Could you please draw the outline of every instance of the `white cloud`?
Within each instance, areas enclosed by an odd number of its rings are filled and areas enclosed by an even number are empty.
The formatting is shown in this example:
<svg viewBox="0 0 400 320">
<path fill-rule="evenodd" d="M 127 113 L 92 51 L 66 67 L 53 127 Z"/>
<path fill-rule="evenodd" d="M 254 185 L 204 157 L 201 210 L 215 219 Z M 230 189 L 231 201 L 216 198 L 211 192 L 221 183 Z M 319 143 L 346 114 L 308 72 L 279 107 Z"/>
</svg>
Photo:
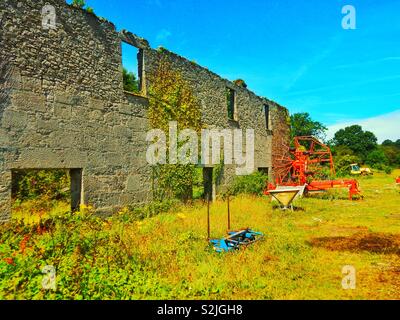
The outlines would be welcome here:
<svg viewBox="0 0 400 320">
<path fill-rule="evenodd" d="M 337 131 L 348 126 L 357 124 L 362 126 L 363 130 L 367 130 L 373 132 L 377 137 L 380 143 L 387 139 L 395 140 L 400 139 L 400 109 L 393 112 L 369 118 L 354 120 L 350 120 L 340 123 L 329 126 L 328 127 L 327 139 L 331 139 Z"/>
</svg>

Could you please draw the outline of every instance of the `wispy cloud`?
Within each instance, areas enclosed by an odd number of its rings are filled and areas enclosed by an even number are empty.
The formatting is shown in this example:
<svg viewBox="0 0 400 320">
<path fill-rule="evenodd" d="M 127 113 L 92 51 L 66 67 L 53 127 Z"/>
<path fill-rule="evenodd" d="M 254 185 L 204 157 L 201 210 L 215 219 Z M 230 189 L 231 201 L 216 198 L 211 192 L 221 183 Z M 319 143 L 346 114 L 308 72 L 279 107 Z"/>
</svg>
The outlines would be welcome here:
<svg viewBox="0 0 400 320">
<path fill-rule="evenodd" d="M 306 90 L 294 91 L 287 94 L 286 96 L 290 97 L 291 96 L 295 96 L 313 93 L 329 90 L 343 88 L 348 87 L 349 83 L 344 83 L 335 85 L 316 88 Z M 358 86 L 381 82 L 394 80 L 399 79 L 400 79 L 400 75 L 392 75 L 394 76 L 381 77 L 381 78 L 366 80 L 365 81 L 353 82 L 350 84 L 353 86 Z"/>
<path fill-rule="evenodd" d="M 389 56 L 387 57 L 386 57 L 378 59 L 366 61 L 358 63 L 348 64 L 339 65 L 332 68 L 334 70 L 344 69 L 348 69 L 356 67 L 369 65 L 376 64 L 393 61 L 400 61 L 400 56 Z"/>
<path fill-rule="evenodd" d="M 165 42 L 169 39 L 168 38 L 172 36 L 172 34 L 169 30 L 165 29 L 162 29 L 157 33 L 156 37 L 156 41 L 159 45 L 161 42 Z"/>
<path fill-rule="evenodd" d="M 347 121 L 335 124 L 328 127 L 328 131 L 327 138 L 331 139 L 337 131 L 348 126 L 357 124 L 362 126 L 364 130 L 372 131 L 377 137 L 379 142 L 382 142 L 387 139 L 395 140 L 400 139 L 399 122 L 400 124 L 400 109 L 396 110 L 396 111 L 374 117 L 362 119 L 347 120 Z"/>
<path fill-rule="evenodd" d="M 292 78 L 286 85 L 284 88 L 285 92 L 289 90 L 307 73 L 311 66 L 315 64 L 317 62 L 311 62 L 309 63 L 303 64 L 303 65 L 299 67 L 299 68 L 295 73 Z"/>
<path fill-rule="evenodd" d="M 337 36 L 331 38 L 329 45 L 326 48 L 326 49 L 320 52 L 315 55 L 308 61 L 301 65 L 294 74 L 291 79 L 286 85 L 284 88 L 285 91 L 288 91 L 295 86 L 296 83 L 305 75 L 306 75 L 311 68 L 318 64 L 326 58 L 331 55 L 340 42 L 341 38 Z"/>
<path fill-rule="evenodd" d="M 334 105 L 336 106 L 344 104 L 352 103 L 365 102 L 378 101 L 382 101 L 383 98 L 387 98 L 396 97 L 400 96 L 400 93 L 395 93 L 391 94 L 381 95 L 358 97 L 359 98 L 344 99 L 328 100 L 314 99 L 314 102 L 312 99 L 308 99 L 307 103 L 305 105 L 309 108 L 324 106 Z M 301 99 L 297 99 L 293 102 L 298 103 L 305 100 L 303 98 Z M 324 113 L 324 115 L 330 114 L 328 113 Z"/>
</svg>

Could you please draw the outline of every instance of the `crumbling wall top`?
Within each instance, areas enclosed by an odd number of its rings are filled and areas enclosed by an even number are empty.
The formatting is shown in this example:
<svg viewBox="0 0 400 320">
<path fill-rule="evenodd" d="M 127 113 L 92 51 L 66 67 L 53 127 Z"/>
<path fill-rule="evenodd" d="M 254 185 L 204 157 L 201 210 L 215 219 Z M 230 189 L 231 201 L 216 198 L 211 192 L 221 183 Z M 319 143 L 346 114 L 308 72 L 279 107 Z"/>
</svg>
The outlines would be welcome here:
<svg viewBox="0 0 400 320">
<path fill-rule="evenodd" d="M 129 31 L 125 30 L 122 30 L 119 34 L 121 40 L 140 49 L 146 49 L 150 48 L 149 42 L 145 39 L 138 36 Z"/>
</svg>

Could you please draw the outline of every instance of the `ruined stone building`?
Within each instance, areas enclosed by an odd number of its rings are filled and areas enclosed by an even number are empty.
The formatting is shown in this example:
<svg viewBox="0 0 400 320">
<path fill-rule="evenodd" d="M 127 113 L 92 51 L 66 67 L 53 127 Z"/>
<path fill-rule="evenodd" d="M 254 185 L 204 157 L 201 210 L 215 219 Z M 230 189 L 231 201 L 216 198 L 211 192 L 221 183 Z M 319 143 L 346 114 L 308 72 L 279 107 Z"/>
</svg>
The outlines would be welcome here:
<svg viewBox="0 0 400 320">
<path fill-rule="evenodd" d="M 93 205 L 99 212 L 109 214 L 128 204 L 145 202 L 151 200 L 151 170 L 146 160 L 146 134 L 150 128 L 147 120 L 149 76 L 154 70 L 160 55 L 164 55 L 192 86 L 194 92 L 201 103 L 203 121 L 209 126 L 219 128 L 254 128 L 256 134 L 255 167 L 272 175 L 274 155 L 279 153 L 282 139 L 288 139 L 288 111 L 274 102 L 261 97 L 170 51 L 152 49 L 148 42 L 127 31 L 118 32 L 113 24 L 86 11 L 66 4 L 65 0 L 1 0 L 0 5 L 0 86 L 1 90 L 0 111 L 0 220 L 4 221 L 10 218 L 11 189 L 13 172 L 24 169 L 48 169 L 61 168 L 70 169 L 72 204 L 75 208 L 81 203 Z M 138 60 L 141 94 L 125 93 L 123 87 L 121 45 L 122 41 L 139 49 Z M 43 8 L 46 4 L 53 6 L 56 14 L 56 28 L 43 28 Z M 227 89 L 233 94 L 234 119 L 229 119 L 227 109 Z M 227 166 L 225 174 L 227 180 L 233 175 L 232 171 Z"/>
</svg>

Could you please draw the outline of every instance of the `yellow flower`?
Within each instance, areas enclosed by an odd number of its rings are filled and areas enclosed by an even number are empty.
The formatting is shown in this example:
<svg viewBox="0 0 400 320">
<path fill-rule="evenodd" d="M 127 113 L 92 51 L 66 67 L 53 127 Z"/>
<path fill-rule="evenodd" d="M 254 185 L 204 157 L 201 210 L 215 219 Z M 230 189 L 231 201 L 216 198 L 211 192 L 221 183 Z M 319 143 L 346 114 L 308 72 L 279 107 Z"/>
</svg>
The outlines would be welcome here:
<svg viewBox="0 0 400 320">
<path fill-rule="evenodd" d="M 124 208 L 117 213 L 120 215 L 127 214 L 129 211 L 127 207 Z"/>
<path fill-rule="evenodd" d="M 186 219 L 186 215 L 182 214 L 184 213 L 180 213 L 176 216 L 178 216 L 178 218 L 182 219 Z"/>
<path fill-rule="evenodd" d="M 93 206 L 89 205 L 81 204 L 80 207 L 80 211 L 82 212 L 86 210 L 90 211 L 93 210 Z"/>
</svg>

